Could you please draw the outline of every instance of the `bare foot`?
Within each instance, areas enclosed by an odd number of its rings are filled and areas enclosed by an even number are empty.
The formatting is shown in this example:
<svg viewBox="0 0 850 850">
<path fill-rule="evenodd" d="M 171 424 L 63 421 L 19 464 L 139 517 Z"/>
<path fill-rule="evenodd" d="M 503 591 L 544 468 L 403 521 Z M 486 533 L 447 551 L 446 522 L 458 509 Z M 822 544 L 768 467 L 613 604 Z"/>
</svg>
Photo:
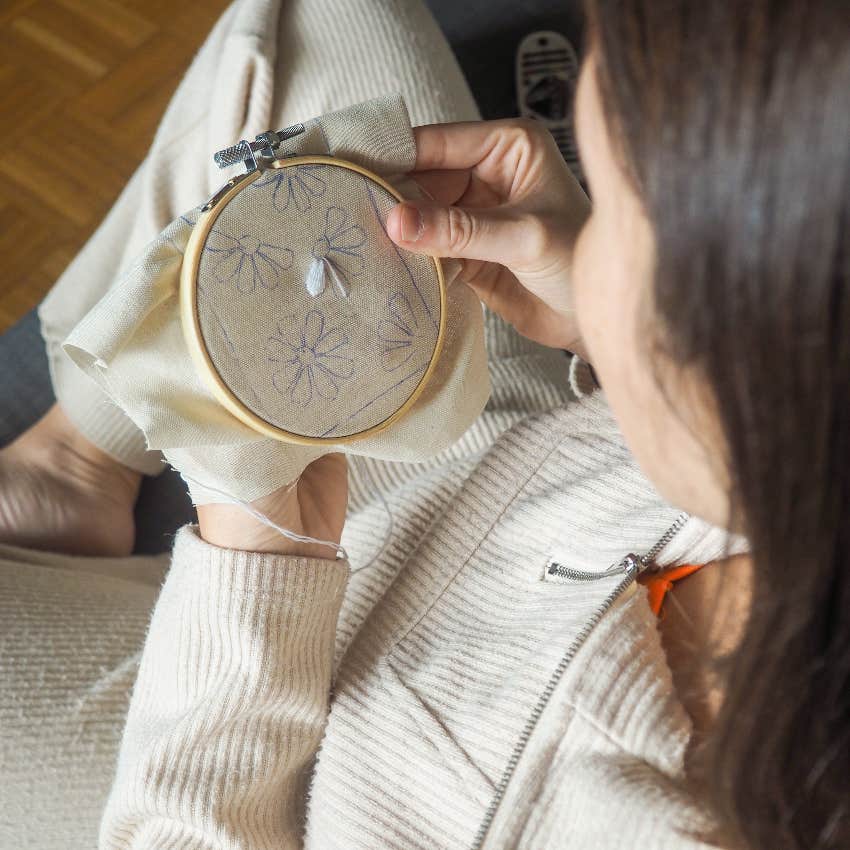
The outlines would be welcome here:
<svg viewBox="0 0 850 850">
<path fill-rule="evenodd" d="M 42 419 L 0 452 L 0 542 L 28 548 L 55 551 L 79 555 L 122 556 L 131 554 L 135 535 L 133 510 L 142 476 L 100 450 L 79 433 L 58 405 L 54 405 Z"/>
</svg>

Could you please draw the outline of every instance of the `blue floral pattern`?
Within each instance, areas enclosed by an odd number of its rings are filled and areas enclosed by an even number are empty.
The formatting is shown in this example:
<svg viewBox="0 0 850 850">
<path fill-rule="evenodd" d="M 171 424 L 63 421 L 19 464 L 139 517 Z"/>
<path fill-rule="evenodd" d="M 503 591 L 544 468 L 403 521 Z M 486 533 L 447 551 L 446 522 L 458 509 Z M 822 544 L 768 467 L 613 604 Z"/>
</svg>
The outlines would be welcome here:
<svg viewBox="0 0 850 850">
<path fill-rule="evenodd" d="M 366 242 L 366 233 L 362 227 L 351 224 L 351 211 L 331 205 L 326 211 L 323 234 L 315 240 L 312 249 L 312 255 L 317 261 L 327 259 L 339 269 L 341 265 L 353 275 L 359 274 L 366 266 L 361 250 Z"/>
<path fill-rule="evenodd" d="M 326 319 L 321 311 L 312 308 L 301 322 L 296 316 L 290 316 L 278 323 L 277 332 L 268 339 L 269 362 L 282 364 L 282 368 L 273 374 L 272 382 L 277 391 L 299 406 L 308 406 L 318 399 L 333 401 L 339 396 L 340 382 L 353 378 L 355 361 L 348 355 L 350 343 L 348 335 L 338 328 L 326 328 Z"/>
<path fill-rule="evenodd" d="M 311 209 L 313 200 L 324 195 L 327 189 L 327 182 L 318 174 L 328 166 L 317 164 L 296 165 L 275 169 L 270 169 L 267 175 L 251 183 L 251 188 L 264 188 L 272 185 L 272 205 L 277 212 L 284 212 L 293 207 L 302 213 Z"/>
<path fill-rule="evenodd" d="M 241 293 L 253 293 L 258 286 L 271 290 L 279 285 L 282 272 L 291 267 L 294 257 L 293 251 L 286 247 L 264 242 L 249 234 L 244 234 L 237 237 L 218 228 L 212 229 L 203 251 L 214 256 L 213 270 L 216 277 L 220 282 L 234 286 Z"/>
<path fill-rule="evenodd" d="M 387 371 L 392 371 L 406 364 L 415 351 L 414 342 L 419 329 L 419 325 L 410 301 L 403 292 L 398 291 L 390 295 L 387 300 L 387 309 L 391 318 L 379 322 L 377 332 L 380 343 L 380 359 L 382 367 Z"/>
</svg>

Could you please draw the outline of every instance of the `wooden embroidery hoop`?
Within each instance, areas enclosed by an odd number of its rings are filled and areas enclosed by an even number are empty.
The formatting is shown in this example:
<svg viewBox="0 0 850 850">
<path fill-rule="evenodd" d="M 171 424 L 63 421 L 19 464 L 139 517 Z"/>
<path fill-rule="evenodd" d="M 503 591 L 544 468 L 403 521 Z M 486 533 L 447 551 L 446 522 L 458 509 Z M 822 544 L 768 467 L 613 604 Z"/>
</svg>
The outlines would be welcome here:
<svg viewBox="0 0 850 850">
<path fill-rule="evenodd" d="M 210 232 L 217 218 L 233 197 L 264 174 L 267 169 L 279 169 L 302 165 L 318 164 L 335 166 L 356 172 L 373 181 L 399 201 L 406 200 L 399 192 L 380 176 L 353 162 L 330 156 L 311 155 L 291 157 L 277 160 L 261 170 L 256 170 L 233 178 L 204 206 L 187 243 L 180 275 L 180 315 L 184 338 L 195 366 L 204 381 L 220 404 L 245 425 L 266 436 L 286 442 L 304 445 L 346 444 L 380 432 L 404 415 L 413 405 L 425 387 L 435 368 L 442 349 L 445 329 L 446 291 L 444 272 L 439 258 L 432 256 L 439 284 L 440 310 L 438 334 L 431 358 L 423 375 L 407 400 L 390 416 L 371 427 L 348 435 L 333 437 L 314 437 L 291 432 L 269 423 L 249 408 L 234 394 L 215 367 L 204 340 L 198 315 L 197 284 L 201 255 Z"/>
</svg>

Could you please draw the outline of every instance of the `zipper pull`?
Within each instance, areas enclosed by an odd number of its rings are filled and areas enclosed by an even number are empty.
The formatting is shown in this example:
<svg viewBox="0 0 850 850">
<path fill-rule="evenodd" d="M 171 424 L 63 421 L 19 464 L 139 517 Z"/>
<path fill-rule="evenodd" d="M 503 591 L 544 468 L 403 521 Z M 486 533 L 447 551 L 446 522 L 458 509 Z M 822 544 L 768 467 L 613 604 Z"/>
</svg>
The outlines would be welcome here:
<svg viewBox="0 0 850 850">
<path fill-rule="evenodd" d="M 618 564 L 619 568 L 628 576 L 632 578 L 636 577 L 647 565 L 643 558 L 634 553 L 629 553 Z"/>
<path fill-rule="evenodd" d="M 634 578 L 650 566 L 657 556 L 686 523 L 690 517 L 687 513 L 682 512 L 664 534 L 646 554 L 641 556 L 632 552 L 624 556 L 619 562 L 600 573 L 590 573 L 563 565 L 551 558 L 547 564 L 546 570 L 547 574 L 576 581 L 591 581 L 602 579 L 621 574 Z"/>
<path fill-rule="evenodd" d="M 634 553 L 629 553 L 618 562 L 602 572 L 592 573 L 568 567 L 551 559 L 547 565 L 547 574 L 576 581 L 593 581 L 611 577 L 617 575 L 624 574 L 633 578 L 645 568 L 646 564 L 645 560 Z"/>
</svg>

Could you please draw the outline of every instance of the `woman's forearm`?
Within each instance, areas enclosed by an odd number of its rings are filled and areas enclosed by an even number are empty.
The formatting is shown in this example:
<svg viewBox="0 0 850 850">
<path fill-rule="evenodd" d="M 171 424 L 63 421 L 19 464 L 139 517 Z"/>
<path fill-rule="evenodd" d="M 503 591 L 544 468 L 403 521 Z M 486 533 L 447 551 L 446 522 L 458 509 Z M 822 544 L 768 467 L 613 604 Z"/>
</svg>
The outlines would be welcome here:
<svg viewBox="0 0 850 850">
<path fill-rule="evenodd" d="M 155 609 L 143 653 L 122 742 L 116 776 L 102 824 L 100 848 L 182 846 L 215 846 L 222 835 L 227 834 L 238 848 L 300 848 L 298 774 L 318 749 L 326 720 L 337 620 L 349 570 L 347 561 L 228 550 L 208 544 L 189 526 L 178 532 L 171 569 Z"/>
</svg>

